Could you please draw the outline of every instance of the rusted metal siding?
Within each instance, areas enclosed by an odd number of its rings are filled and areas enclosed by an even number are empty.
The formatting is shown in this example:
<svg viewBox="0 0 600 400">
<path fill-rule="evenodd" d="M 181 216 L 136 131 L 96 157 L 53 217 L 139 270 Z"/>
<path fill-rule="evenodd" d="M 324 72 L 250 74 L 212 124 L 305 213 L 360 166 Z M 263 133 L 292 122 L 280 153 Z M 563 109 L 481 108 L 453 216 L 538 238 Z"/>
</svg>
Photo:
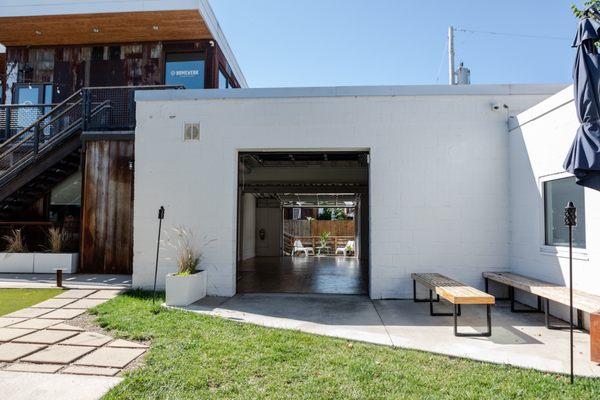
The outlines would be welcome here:
<svg viewBox="0 0 600 400">
<path fill-rule="evenodd" d="M 8 47 L 6 55 L 7 63 L 17 66 L 18 72 L 17 83 L 53 83 L 58 89 L 53 100 L 59 102 L 80 88 L 88 86 L 135 86 L 164 84 L 165 57 L 167 53 L 178 52 L 205 52 L 205 88 L 218 88 L 218 73 L 219 69 L 225 72 L 233 87 L 240 87 L 217 43 L 211 40 L 195 40 L 197 41 L 151 42 L 117 44 L 34 47 Z"/>
<path fill-rule="evenodd" d="M 81 252 L 81 271 L 87 273 L 132 274 L 133 240 L 133 172 L 130 168 L 130 163 L 134 158 L 134 146 L 133 141 L 104 141 L 87 141 L 85 150 L 86 158 L 83 185 L 82 231 Z"/>
</svg>

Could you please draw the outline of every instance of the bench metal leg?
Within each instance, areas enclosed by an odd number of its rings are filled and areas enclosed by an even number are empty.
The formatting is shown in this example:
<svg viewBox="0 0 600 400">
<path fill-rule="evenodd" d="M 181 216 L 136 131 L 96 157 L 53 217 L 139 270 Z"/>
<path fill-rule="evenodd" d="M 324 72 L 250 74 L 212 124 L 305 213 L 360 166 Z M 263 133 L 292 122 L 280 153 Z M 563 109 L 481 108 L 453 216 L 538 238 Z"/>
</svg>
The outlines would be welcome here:
<svg viewBox="0 0 600 400">
<path fill-rule="evenodd" d="M 433 299 L 433 291 L 429 289 L 430 314 L 432 316 L 453 316 L 456 311 L 456 310 L 452 313 L 446 313 L 434 312 L 434 308 L 433 303 L 435 302 Z M 458 315 L 461 315 L 461 307 L 462 306 L 458 305 Z M 456 305 L 454 305 L 455 310 L 456 309 Z M 439 300 L 439 295 L 438 298 Z"/>
<path fill-rule="evenodd" d="M 454 322 L 454 335 L 458 337 L 489 337 L 492 335 L 491 316 L 491 305 L 489 304 L 486 305 L 487 323 L 487 331 L 482 333 L 458 333 L 458 317 L 460 314 L 459 312 L 460 308 L 460 304 L 458 305 L 454 304 L 453 312 Z"/>
<path fill-rule="evenodd" d="M 569 324 L 563 325 L 550 325 L 550 313 L 549 311 L 550 307 L 550 303 L 548 299 L 545 299 L 545 310 L 544 308 L 545 316 L 545 324 L 547 329 L 554 330 L 559 330 L 570 329 Z M 583 330 L 583 311 L 577 309 L 577 325 L 572 327 L 579 330 Z"/>
<path fill-rule="evenodd" d="M 530 308 L 522 309 L 524 308 L 517 309 L 515 306 L 516 303 L 515 298 L 514 287 L 510 286 L 509 287 L 509 297 L 511 304 L 511 312 L 516 313 L 542 313 L 541 299 L 538 295 L 537 298 L 537 308 Z"/>
<path fill-rule="evenodd" d="M 417 281 L 413 280 L 413 301 L 416 303 L 420 303 L 429 302 L 431 301 L 429 298 L 423 299 L 417 299 L 416 294 L 416 282 Z M 439 302 L 440 300 L 439 295 L 435 295 L 438 297 L 434 300 L 433 301 L 435 302 Z"/>
<path fill-rule="evenodd" d="M 489 294 L 490 294 L 489 289 L 489 278 L 484 278 L 485 284 L 485 292 Z M 510 296 L 505 298 L 496 297 L 495 295 L 495 299 L 498 300 L 510 300 Z M 510 291 L 510 286 L 508 286 L 509 288 L 509 293 Z"/>
</svg>

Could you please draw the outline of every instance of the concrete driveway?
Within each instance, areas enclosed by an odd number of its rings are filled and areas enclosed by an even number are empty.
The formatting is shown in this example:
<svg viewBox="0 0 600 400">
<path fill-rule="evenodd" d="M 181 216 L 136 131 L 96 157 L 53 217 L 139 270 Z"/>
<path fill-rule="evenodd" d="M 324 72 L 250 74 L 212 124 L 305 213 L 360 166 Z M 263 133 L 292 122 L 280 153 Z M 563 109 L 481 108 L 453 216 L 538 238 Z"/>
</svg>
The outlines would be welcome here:
<svg viewBox="0 0 600 400">
<path fill-rule="evenodd" d="M 492 316 L 493 333 L 491 337 L 454 337 L 452 317 L 430 317 L 428 303 L 415 303 L 410 300 L 391 300 L 373 301 L 365 296 L 271 294 L 241 294 L 231 298 L 207 298 L 184 309 L 191 311 L 224 317 L 230 319 L 269 327 L 291 329 L 311 333 L 379 344 L 419 350 L 489 362 L 505 364 L 551 372 L 567 373 L 569 369 L 569 332 L 545 329 L 544 314 L 511 314 L 509 302 L 501 302 L 493 307 Z M 589 333 L 575 331 L 575 372 L 579 375 L 600 377 L 600 366 L 590 361 Z M 485 330 L 485 308 L 481 306 L 462 306 L 463 315 L 459 319 L 460 330 L 464 332 L 481 332 Z M 435 304 L 442 310 L 449 307 L 443 304 Z"/>
</svg>

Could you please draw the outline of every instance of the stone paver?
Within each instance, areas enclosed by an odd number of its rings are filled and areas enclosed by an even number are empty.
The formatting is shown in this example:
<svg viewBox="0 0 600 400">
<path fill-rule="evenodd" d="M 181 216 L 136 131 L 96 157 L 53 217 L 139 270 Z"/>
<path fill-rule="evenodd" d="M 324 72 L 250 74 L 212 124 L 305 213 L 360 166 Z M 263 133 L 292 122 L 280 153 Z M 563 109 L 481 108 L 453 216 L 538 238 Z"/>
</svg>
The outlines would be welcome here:
<svg viewBox="0 0 600 400">
<path fill-rule="evenodd" d="M 0 373 L 0 380 L 3 374 L 21 374 L 35 380 L 35 376 L 69 376 L 73 379 L 113 379 L 126 366 L 146 352 L 149 347 L 143 344 L 121 339 L 116 340 L 109 336 L 94 332 L 88 332 L 78 326 L 70 325 L 68 321 L 84 313 L 90 308 L 95 307 L 119 295 L 123 290 L 99 290 L 77 289 L 64 292 L 54 298 L 42 302 L 30 307 L 0 318 L 0 363 L 8 363 Z M 19 385 L 20 380 L 10 375 L 5 376 L 15 385 Z M 25 392 L 19 391 L 19 396 Z"/>
<path fill-rule="evenodd" d="M 76 365 L 92 366 L 99 367 L 104 367 L 123 368 L 146 351 L 143 349 L 136 349 L 114 348 L 104 347 L 96 350 L 75 362 Z"/>
<path fill-rule="evenodd" d="M 30 318 L 36 318 L 48 313 L 52 311 L 53 310 L 47 309 L 42 309 L 30 307 L 31 308 L 27 308 L 20 310 L 16 311 L 6 315 L 5 317 Z"/>
<path fill-rule="evenodd" d="M 45 319 L 39 319 L 35 318 L 33 319 L 26 320 L 10 326 L 11 328 L 26 329 L 44 329 L 65 321 L 61 320 Z"/>
<path fill-rule="evenodd" d="M 81 299 L 74 302 L 65 306 L 64 309 L 82 309 L 87 310 L 87 309 L 95 307 L 108 301 L 107 299 L 92 299 L 84 298 L 86 299 Z"/>
<path fill-rule="evenodd" d="M 23 362 L 54 364 L 68 364 L 74 361 L 95 349 L 94 347 L 76 346 L 71 346 L 55 345 L 30 355 L 22 359 Z"/>
<path fill-rule="evenodd" d="M 20 372 L 0 371 L 0 383 L 1 393 L 0 398 L 3 400 L 98 400 L 108 391 L 122 381 L 121 377 L 90 376 L 67 374 L 44 374 Z"/>
<path fill-rule="evenodd" d="M 62 293 L 54 297 L 56 299 L 80 299 L 85 297 L 96 292 L 96 290 L 88 289 L 72 289 L 74 290 L 69 290 Z"/>
<path fill-rule="evenodd" d="M 5 327 L 16 324 L 16 323 L 25 321 L 28 318 L 16 318 L 12 317 L 10 318 L 4 317 L 0 317 L 0 327 Z"/>
<path fill-rule="evenodd" d="M 61 299 L 53 298 L 31 306 L 34 308 L 50 308 L 55 309 L 63 307 L 67 305 L 76 301 L 77 301 L 77 299 L 59 298 Z"/>
<path fill-rule="evenodd" d="M 27 335 L 33 332 L 35 332 L 35 330 L 31 329 L 26 329 L 4 328 L 0 328 L 0 342 L 7 342 L 20 337 L 23 336 Z"/>
<path fill-rule="evenodd" d="M 60 343 L 65 345 L 80 346 L 90 346 L 99 347 L 111 341 L 113 339 L 110 337 L 99 333 L 93 332 L 83 332 Z"/>
<path fill-rule="evenodd" d="M 117 339 L 107 345 L 107 347 L 124 348 L 135 348 L 146 349 L 149 347 L 145 345 L 140 343 L 129 341 L 121 339 Z"/>
<path fill-rule="evenodd" d="M 102 368 L 98 367 L 78 366 L 70 366 L 66 368 L 61 372 L 68 374 L 85 375 L 108 376 L 113 376 L 117 374 L 120 370 L 117 368 Z"/>
<path fill-rule="evenodd" d="M 95 293 L 94 293 L 87 297 L 89 299 L 106 299 L 108 300 L 114 298 L 120 294 L 123 293 L 123 290 L 100 290 Z"/>
<path fill-rule="evenodd" d="M 54 344 L 69 338 L 77 334 L 77 332 L 71 331 L 49 330 L 40 330 L 33 333 L 23 336 L 17 338 L 13 340 L 13 342 L 20 343 L 25 343 L 48 344 L 46 345 Z"/>
<path fill-rule="evenodd" d="M 64 365 L 48 364 L 42 364 L 20 363 L 10 365 L 4 369 L 5 371 L 20 372 L 50 373 L 55 373 L 65 366 Z"/>
<path fill-rule="evenodd" d="M 11 343 L 0 344 L 0 361 L 7 362 L 13 362 L 19 359 L 35 352 L 44 348 L 46 346 L 40 345 L 31 344 Z"/>
<path fill-rule="evenodd" d="M 77 309 L 69 309 L 61 308 L 50 312 L 44 315 L 44 319 L 56 319 L 65 320 L 72 319 L 86 312 L 85 310 Z"/>
<path fill-rule="evenodd" d="M 71 331 L 81 332 L 85 330 L 79 327 L 75 326 L 74 326 L 64 323 L 60 323 L 51 326 L 46 329 L 52 330 L 56 330 Z"/>
</svg>

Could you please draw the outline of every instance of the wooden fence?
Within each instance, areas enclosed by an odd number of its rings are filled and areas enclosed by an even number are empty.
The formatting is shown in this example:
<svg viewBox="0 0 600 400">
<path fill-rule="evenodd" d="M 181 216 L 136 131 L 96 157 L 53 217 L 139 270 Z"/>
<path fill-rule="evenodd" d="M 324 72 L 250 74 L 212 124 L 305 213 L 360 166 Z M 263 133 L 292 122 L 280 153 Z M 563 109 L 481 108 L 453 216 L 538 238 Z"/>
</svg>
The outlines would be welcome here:
<svg viewBox="0 0 600 400">
<path fill-rule="evenodd" d="M 329 232 L 331 236 L 355 236 L 355 220 L 310 220 L 284 220 L 284 232 L 292 236 L 319 236 L 325 232 Z"/>
</svg>

